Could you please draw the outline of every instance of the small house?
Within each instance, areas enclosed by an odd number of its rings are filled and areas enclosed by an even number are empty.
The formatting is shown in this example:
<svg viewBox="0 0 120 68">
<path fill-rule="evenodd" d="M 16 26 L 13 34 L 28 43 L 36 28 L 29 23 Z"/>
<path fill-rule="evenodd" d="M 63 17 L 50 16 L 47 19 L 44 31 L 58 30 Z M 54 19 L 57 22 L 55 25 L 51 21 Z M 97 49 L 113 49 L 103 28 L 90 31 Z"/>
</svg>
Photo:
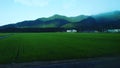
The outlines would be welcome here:
<svg viewBox="0 0 120 68">
<path fill-rule="evenodd" d="M 68 32 L 73 32 L 74 33 L 78 31 L 74 29 L 72 29 L 70 30 L 65 31 L 67 32 L 70 33 Z"/>
<path fill-rule="evenodd" d="M 115 33 L 116 32 L 120 32 L 120 29 L 109 29 L 106 31 L 104 32 L 111 32 Z"/>
</svg>

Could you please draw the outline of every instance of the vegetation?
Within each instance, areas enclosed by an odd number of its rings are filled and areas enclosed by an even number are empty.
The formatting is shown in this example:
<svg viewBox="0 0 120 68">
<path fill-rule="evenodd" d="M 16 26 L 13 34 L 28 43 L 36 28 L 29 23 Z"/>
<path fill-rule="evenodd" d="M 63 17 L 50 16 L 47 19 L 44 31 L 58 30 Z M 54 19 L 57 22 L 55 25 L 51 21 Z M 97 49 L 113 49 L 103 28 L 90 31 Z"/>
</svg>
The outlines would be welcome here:
<svg viewBox="0 0 120 68">
<path fill-rule="evenodd" d="M 0 37 L 5 36 L 11 33 L 0 33 Z"/>
<path fill-rule="evenodd" d="M 5 25 L 0 27 L 0 29 L 3 29 L 8 28 L 7 30 L 9 30 L 9 28 L 68 28 L 72 29 L 73 28 L 79 29 L 79 30 L 84 32 L 85 31 L 97 31 L 95 30 L 103 32 L 109 29 L 120 29 L 120 11 L 115 11 L 113 12 L 104 13 L 100 14 L 91 16 L 79 15 L 81 16 L 72 17 L 68 17 L 59 15 L 55 15 L 47 18 L 39 18 L 35 20 L 25 21 L 19 22 L 15 24 L 11 24 Z"/>
<path fill-rule="evenodd" d="M 0 63 L 4 63 L 19 62 L 39 61 L 45 61 L 62 60 L 73 59 L 90 58 L 99 57 L 116 56 L 120 56 L 120 34 L 118 33 L 17 33 L 7 38 L 0 39 Z"/>
</svg>

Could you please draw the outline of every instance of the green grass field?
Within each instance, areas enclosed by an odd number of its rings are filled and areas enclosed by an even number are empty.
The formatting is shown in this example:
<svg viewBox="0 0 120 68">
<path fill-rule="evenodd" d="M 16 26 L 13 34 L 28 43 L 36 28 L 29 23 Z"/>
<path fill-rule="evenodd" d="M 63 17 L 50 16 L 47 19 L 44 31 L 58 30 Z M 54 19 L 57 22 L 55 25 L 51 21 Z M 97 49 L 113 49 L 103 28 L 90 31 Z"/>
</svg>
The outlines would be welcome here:
<svg viewBox="0 0 120 68">
<path fill-rule="evenodd" d="M 4 63 L 19 62 L 40 61 L 46 61 L 59 60 L 76 59 L 88 58 L 101 57 L 116 56 L 120 56 L 120 34 L 118 33 L 17 33 L 13 35 L 10 35 L 12 36 L 6 38 L 0 39 L 0 63 Z"/>
<path fill-rule="evenodd" d="M 0 33 L 0 37 L 3 36 L 10 34 L 11 33 Z"/>
</svg>

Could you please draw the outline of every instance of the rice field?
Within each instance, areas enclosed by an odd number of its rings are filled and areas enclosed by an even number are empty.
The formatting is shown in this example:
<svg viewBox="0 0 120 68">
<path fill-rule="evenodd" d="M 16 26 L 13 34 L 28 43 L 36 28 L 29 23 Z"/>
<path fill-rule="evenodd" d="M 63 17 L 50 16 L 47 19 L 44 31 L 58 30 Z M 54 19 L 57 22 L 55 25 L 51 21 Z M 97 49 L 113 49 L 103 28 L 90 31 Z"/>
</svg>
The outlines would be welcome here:
<svg viewBox="0 0 120 68">
<path fill-rule="evenodd" d="M 14 33 L 14 34 L 6 38 L 4 38 L 0 39 L 0 61 L 1 65 L 3 63 L 22 62 L 40 61 L 48 61 L 61 60 L 78 59 L 84 59 L 88 58 L 103 57 L 116 56 L 120 56 L 120 34 L 118 33 Z M 4 34 L 0 33 L 0 36 L 7 35 L 5 34 Z"/>
</svg>

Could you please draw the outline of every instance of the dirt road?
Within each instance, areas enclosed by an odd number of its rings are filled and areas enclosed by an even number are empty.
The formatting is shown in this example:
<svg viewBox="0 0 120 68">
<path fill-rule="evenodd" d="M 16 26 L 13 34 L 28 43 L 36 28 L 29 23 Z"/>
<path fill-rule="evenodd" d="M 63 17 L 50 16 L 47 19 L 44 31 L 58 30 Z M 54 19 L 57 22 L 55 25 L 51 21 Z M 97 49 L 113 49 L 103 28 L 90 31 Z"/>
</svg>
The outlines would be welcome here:
<svg viewBox="0 0 120 68">
<path fill-rule="evenodd" d="M 110 57 L 104 58 L 106 57 L 102 58 L 92 58 L 86 59 L 72 60 L 57 61 L 53 61 L 49 62 L 51 61 L 47 62 L 34 62 L 22 63 L 18 63 L 4 64 L 0 65 L 0 68 L 120 68 L 120 57 Z"/>
</svg>

